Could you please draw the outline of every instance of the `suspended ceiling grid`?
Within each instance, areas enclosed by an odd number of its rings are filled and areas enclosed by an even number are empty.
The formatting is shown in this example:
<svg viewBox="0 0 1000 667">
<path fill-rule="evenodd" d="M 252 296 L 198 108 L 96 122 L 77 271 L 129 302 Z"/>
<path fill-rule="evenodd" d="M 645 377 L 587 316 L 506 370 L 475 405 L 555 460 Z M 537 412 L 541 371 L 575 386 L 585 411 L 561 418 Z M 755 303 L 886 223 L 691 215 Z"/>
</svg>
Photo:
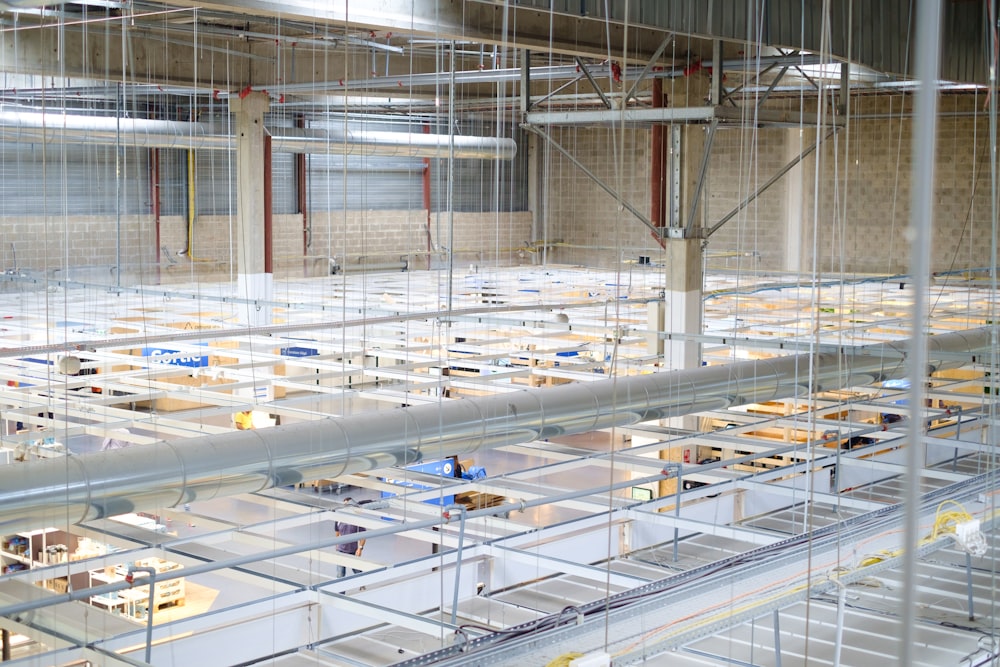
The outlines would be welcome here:
<svg viewBox="0 0 1000 667">
<path fill-rule="evenodd" d="M 386 665 L 387 656 L 411 657 L 452 642 L 450 585 L 458 536 L 454 520 L 438 532 L 406 525 L 438 517 L 440 510 L 420 501 L 467 490 L 540 504 L 499 517 L 470 520 L 465 537 L 460 618 L 498 630 L 559 609 L 567 600 L 583 604 L 752 547 L 765 546 L 820 520 L 827 505 L 842 505 L 838 519 L 871 510 L 898 499 L 899 447 L 905 440 L 905 421 L 883 430 L 877 422 L 883 412 L 909 413 L 901 389 L 888 387 L 853 387 L 814 397 L 708 413 L 699 418 L 699 432 L 686 435 L 662 424 L 618 430 L 617 437 L 515 446 L 482 458 L 491 476 L 482 482 L 442 482 L 428 475 L 402 474 L 430 488 L 404 494 L 351 518 L 373 530 L 390 525 L 400 534 L 372 539 L 359 575 L 345 586 L 331 582 L 338 557 L 328 548 L 308 548 L 310 542 L 331 536 L 339 498 L 308 490 L 282 490 L 161 511 L 159 520 L 175 537 L 110 522 L 94 523 L 86 532 L 125 551 L 113 559 L 157 553 L 193 568 L 204 562 L 250 557 L 251 562 L 187 578 L 204 589 L 247 591 L 237 599 L 221 596 L 206 616 L 194 616 L 203 630 L 184 638 L 185 619 L 157 619 L 157 635 L 171 655 L 195 654 L 233 622 L 255 627 L 247 616 L 285 600 L 295 616 L 319 605 L 330 622 L 293 650 L 325 638 L 314 650 L 331 664 L 348 664 L 334 656 Z M 510 349 L 529 340 L 537 357 L 560 362 L 583 378 L 607 362 L 608 338 L 620 340 L 621 372 L 645 372 L 644 298 L 660 289 L 657 269 L 620 274 L 564 268 L 523 268 L 462 276 L 452 307 L 478 312 L 454 316 L 447 335 L 487 342 L 476 349 L 441 351 L 441 325 L 426 319 L 437 298 L 403 300 L 401 294 L 438 294 L 441 275 L 395 274 L 291 282 L 283 286 L 286 324 L 304 329 L 281 334 L 314 342 L 335 359 L 329 367 L 295 358 L 310 373 L 365 374 L 367 387 L 346 389 L 342 380 L 321 392 L 302 381 L 286 383 L 286 397 L 260 406 L 291 420 L 414 401 L 420 394 L 398 390 L 426 368 L 468 364 L 501 371 L 476 384 L 445 378 L 457 392 L 519 389 L 514 380 L 547 381 L 550 376 L 530 371 L 507 377 L 495 362 L 525 351 Z M 892 282 L 805 290 L 722 275 L 711 279 L 705 339 L 709 358 L 782 353 L 781 349 L 844 344 L 843 329 L 856 330 L 863 315 L 863 342 L 898 339 L 890 320 L 906 303 L 907 290 Z M 226 430 L 235 405 L 254 401 L 215 390 L 150 394 L 133 376 L 159 377 L 164 364 L 126 355 L 138 369 L 48 380 L 48 367 L 10 353 L 8 376 L 24 381 L 27 370 L 41 365 L 36 387 L 9 387 L 4 399 L 25 413 L 52 405 L 55 397 L 77 406 L 56 430 L 69 447 L 121 425 L 133 427 L 137 444 L 167 436 Z M 126 345 L 107 340 L 119 317 L 144 317 L 123 323 L 152 337 L 166 330 L 192 334 L 190 341 L 177 341 L 178 354 L 201 353 L 204 342 L 220 344 L 219 377 L 230 375 L 249 387 L 281 358 L 274 336 L 245 336 L 235 327 L 240 305 L 224 302 L 227 287 L 200 287 L 200 292 L 173 291 L 168 299 L 115 299 L 91 289 L 50 293 L 48 299 L 66 298 L 54 311 L 77 325 L 66 339 L 100 341 L 96 352 L 73 351 L 96 365 L 121 362 L 124 355 L 101 359 Z M 935 489 L 996 467 L 977 443 L 983 439 L 984 370 L 972 368 L 934 379 L 929 446 L 945 463 L 923 475 L 925 489 Z M 689 447 L 720 460 L 684 468 L 687 479 L 710 486 L 687 490 L 681 514 L 651 512 L 629 500 L 629 490 L 662 469 L 659 452 Z M 948 284 L 935 292 L 942 319 L 932 329 L 942 332 L 980 324 L 991 305 L 985 291 Z M 396 325 L 367 324 L 367 345 L 347 339 L 341 329 L 312 328 L 332 310 L 359 312 L 375 296 L 390 314 L 404 306 L 416 314 Z M 44 321 L 37 294 L 11 294 L 11 342 L 29 347 L 54 344 L 31 334 Z M 141 646 L 140 631 L 88 621 L 76 636 L 108 647 Z M 796 487 L 795 463 L 814 469 L 835 469 L 841 482 L 858 488 L 849 494 Z M 159 396 L 201 400 L 205 407 L 154 413 L 107 394 L 126 389 L 138 400 Z M 828 325 L 811 332 L 785 326 L 802 301 L 814 303 Z M 374 492 L 391 489 L 380 477 L 400 478 L 400 471 L 376 471 L 340 481 Z M 382 356 L 406 362 L 400 377 L 339 357 Z M 5 604 L 22 597 L 13 584 L 46 579 L 45 569 L 5 578 Z M 756 322 L 738 333 L 748 344 L 733 348 L 733 315 Z M 68 383 L 96 379 L 105 394 L 69 391 Z M 846 452 L 837 446 L 852 436 L 874 441 Z M 610 563 L 604 548 L 609 524 L 618 536 Z M 175 329 L 164 324 L 207 322 L 219 329 Z M 845 288 L 857 295 L 857 308 L 839 309 Z M 629 543 L 628 534 L 658 534 L 653 544 Z M 273 549 L 299 544 L 302 552 L 272 558 Z M 679 559 L 673 562 L 671 533 L 680 530 Z M 427 556 L 431 543 L 441 540 L 445 555 Z M 575 370 L 572 362 L 586 351 L 594 357 Z M 547 498 L 576 490 L 582 495 L 556 502 Z M 81 571 L 105 564 L 104 560 L 72 565 Z M 122 340 L 142 340 L 138 331 L 115 334 Z M 31 435 L 6 437 L 14 449 Z M 475 595 L 475 583 L 488 582 L 486 595 Z M 55 610 L 60 625 L 76 616 Z M 608 499 L 609 479 L 621 485 Z M 366 634 L 336 639 L 348 629 Z M 567 349 L 580 352 L 574 357 L 557 356 Z"/>
<path fill-rule="evenodd" d="M 280 282 L 273 326 L 256 332 L 241 325 L 241 313 L 257 306 L 235 299 L 225 284 L 114 292 L 98 287 L 52 288 L 43 293 L 12 280 L 0 298 L 5 314 L 0 333 L 2 396 L 10 419 L 56 431 L 63 440 L 85 433 L 103 438 L 108 428 L 135 428 L 135 443 L 227 429 L 231 413 L 249 405 L 291 421 L 352 412 L 381 403 L 391 407 L 535 386 L 601 379 L 612 373 L 639 374 L 658 368 L 649 351 L 648 302 L 663 291 L 660 269 L 629 266 L 619 272 L 588 271 L 566 267 L 497 269 L 454 273 L 450 287 L 445 272 L 390 273 Z M 708 363 L 903 339 L 910 287 L 887 281 L 818 287 L 721 274 L 707 279 L 703 343 Z M 934 316 L 928 334 L 980 327 L 990 319 L 991 301 L 986 290 L 947 284 L 933 287 Z M 77 357 L 87 375 L 63 375 L 58 369 L 63 357 Z M 35 439 L 29 434 L 6 434 L 4 442 L 17 444 Z M 803 311 L 813 313 L 816 325 L 802 318 Z"/>
</svg>

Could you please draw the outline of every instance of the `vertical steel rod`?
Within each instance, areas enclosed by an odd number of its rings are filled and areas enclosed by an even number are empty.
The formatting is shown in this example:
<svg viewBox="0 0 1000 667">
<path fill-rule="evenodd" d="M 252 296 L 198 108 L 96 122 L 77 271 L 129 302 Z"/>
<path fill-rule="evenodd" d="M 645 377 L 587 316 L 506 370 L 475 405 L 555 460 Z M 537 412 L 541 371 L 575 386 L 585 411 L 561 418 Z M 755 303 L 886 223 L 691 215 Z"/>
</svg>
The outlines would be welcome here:
<svg viewBox="0 0 1000 667">
<path fill-rule="evenodd" d="M 840 584 L 839 587 L 837 609 L 834 652 L 833 661 L 834 667 L 840 667 L 841 661 L 841 653 L 843 641 L 843 634 L 846 594 L 846 586 Z"/>
<path fill-rule="evenodd" d="M 455 576 L 451 614 L 451 623 L 453 626 L 457 625 L 457 610 L 460 586 L 460 581 L 462 565 L 462 554 L 464 539 L 466 520 L 466 508 L 461 505 L 453 505 L 446 508 L 448 512 L 456 510 L 460 512 L 460 521 L 459 536 L 455 560 Z"/>
<path fill-rule="evenodd" d="M 147 574 L 149 578 L 149 594 L 147 608 L 146 639 L 145 656 L 145 663 L 151 663 L 151 653 L 153 622 L 153 618 L 155 591 L 156 569 L 152 567 L 134 565 L 129 567 L 127 581 L 132 582 L 130 578 L 137 572 L 142 572 Z"/>
<path fill-rule="evenodd" d="M 781 667 L 780 620 L 780 613 L 778 609 L 773 610 L 774 642 L 775 667 Z"/>
<path fill-rule="evenodd" d="M 522 114 L 526 114 L 532 108 L 530 84 L 530 51 L 526 49 L 521 51 L 522 57 L 520 76 L 520 86 L 521 90 L 520 103 L 520 109 Z"/>
<path fill-rule="evenodd" d="M 675 519 L 679 519 L 680 513 L 681 496 L 683 480 L 682 479 L 682 467 L 678 464 L 677 468 L 676 483 L 676 497 L 674 511 Z M 679 536 L 679 522 L 675 521 L 673 544 L 673 561 L 678 562 Z"/>
<path fill-rule="evenodd" d="M 975 620 L 974 605 L 974 591 L 973 584 L 972 561 L 972 554 L 966 551 L 965 558 L 966 562 L 967 578 L 968 613 L 968 618 L 971 622 Z"/>
</svg>

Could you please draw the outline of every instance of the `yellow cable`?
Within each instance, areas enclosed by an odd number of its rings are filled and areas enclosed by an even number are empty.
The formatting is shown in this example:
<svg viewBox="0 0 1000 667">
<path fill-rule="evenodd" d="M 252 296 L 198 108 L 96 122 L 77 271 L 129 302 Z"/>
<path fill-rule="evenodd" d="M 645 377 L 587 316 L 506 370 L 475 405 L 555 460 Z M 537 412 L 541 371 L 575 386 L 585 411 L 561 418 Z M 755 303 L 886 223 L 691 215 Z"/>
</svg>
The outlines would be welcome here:
<svg viewBox="0 0 1000 667">
<path fill-rule="evenodd" d="M 571 661 L 583 656 L 584 654 L 576 652 L 571 652 L 559 656 L 547 663 L 545 667 L 568 667 Z"/>
<path fill-rule="evenodd" d="M 956 525 L 974 519 L 961 504 L 951 499 L 947 499 L 939 504 L 936 512 L 935 519 L 931 534 L 928 539 L 932 542 L 945 533 L 954 533 Z M 945 512 L 941 511 L 949 504 L 956 506 L 959 509 Z"/>
</svg>

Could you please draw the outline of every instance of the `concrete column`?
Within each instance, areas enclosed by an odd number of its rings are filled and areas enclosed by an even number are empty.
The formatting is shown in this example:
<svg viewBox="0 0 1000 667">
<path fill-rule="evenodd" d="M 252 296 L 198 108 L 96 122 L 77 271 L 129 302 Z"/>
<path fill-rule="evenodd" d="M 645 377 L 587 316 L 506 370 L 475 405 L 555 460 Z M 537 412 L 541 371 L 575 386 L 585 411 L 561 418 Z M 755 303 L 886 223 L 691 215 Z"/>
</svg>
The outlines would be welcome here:
<svg viewBox="0 0 1000 667">
<path fill-rule="evenodd" d="M 674 334 L 683 333 L 702 334 L 702 295 L 703 271 L 701 239 L 670 238 L 666 240 L 666 254 L 665 293 L 662 311 L 663 319 L 662 330 Z M 664 370 L 695 368 L 701 364 L 701 346 L 700 342 L 681 339 L 673 339 L 664 341 L 663 348 Z M 659 450 L 658 455 L 661 460 L 685 464 L 697 463 L 697 448 L 690 446 Z M 660 425 L 694 431 L 698 427 L 698 419 L 695 415 L 662 419 Z M 658 497 L 664 497 L 675 493 L 677 480 L 661 480 L 658 485 Z"/>
<path fill-rule="evenodd" d="M 803 267 L 802 259 L 804 250 L 803 232 L 805 215 L 803 200 L 803 163 L 799 162 L 784 177 L 786 186 L 785 193 L 784 219 L 785 237 L 784 257 L 782 267 L 784 271 L 801 272 Z M 809 137 L 803 136 L 803 130 L 793 128 L 785 131 L 785 162 L 789 162 L 797 157 L 807 145 L 815 140 L 814 132 L 808 132 Z"/>
<path fill-rule="evenodd" d="M 664 331 L 673 333 L 702 334 L 702 295 L 703 271 L 701 239 L 668 239 L 666 246 L 666 287 L 664 299 Z M 698 367 L 701 362 L 701 344 L 695 341 L 669 340 L 664 345 L 664 364 L 667 369 L 684 369 Z"/>
<path fill-rule="evenodd" d="M 245 299 L 271 302 L 273 295 L 273 275 L 265 271 L 264 191 L 265 186 L 264 161 L 264 140 L 265 130 L 263 116 L 269 107 L 269 96 L 260 92 L 251 92 L 244 97 L 230 97 L 230 110 L 234 115 L 237 142 L 236 147 L 237 181 L 237 247 L 238 297 Z M 251 326 L 270 325 L 272 318 L 271 308 L 248 303 L 243 310 L 245 323 Z"/>
<path fill-rule="evenodd" d="M 662 308 L 651 305 L 648 312 L 650 329 L 679 334 L 702 334 L 702 298 L 703 268 L 701 240 L 694 231 L 704 226 L 707 208 L 703 201 L 695 201 L 698 181 L 701 176 L 707 135 L 704 126 L 687 125 L 680 128 L 679 137 L 675 131 L 671 158 L 668 162 L 672 209 L 665 246 L 665 290 Z M 671 369 L 693 368 L 700 365 L 700 343 L 677 340 L 668 341 L 661 346 L 652 339 L 647 342 L 650 353 L 663 353 L 665 367 Z M 686 229 L 693 209 L 695 213 L 691 230 Z M 702 187 L 701 200 L 709 188 Z"/>
</svg>

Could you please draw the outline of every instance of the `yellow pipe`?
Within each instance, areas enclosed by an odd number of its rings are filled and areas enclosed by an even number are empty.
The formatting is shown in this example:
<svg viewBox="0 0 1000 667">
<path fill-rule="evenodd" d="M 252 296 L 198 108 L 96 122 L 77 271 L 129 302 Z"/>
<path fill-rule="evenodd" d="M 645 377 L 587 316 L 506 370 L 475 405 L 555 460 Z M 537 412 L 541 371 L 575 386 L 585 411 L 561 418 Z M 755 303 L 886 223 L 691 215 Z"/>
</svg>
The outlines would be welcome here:
<svg viewBox="0 0 1000 667">
<path fill-rule="evenodd" d="M 204 258 L 196 258 L 194 255 L 194 226 L 196 218 L 196 211 L 195 207 L 196 195 L 196 182 L 195 151 L 192 149 L 187 151 L 187 190 L 188 198 L 187 221 L 187 248 L 186 253 L 190 261 L 195 262 L 207 262 L 212 260 Z"/>
<path fill-rule="evenodd" d="M 193 246 L 195 214 L 195 157 L 194 150 L 187 150 L 187 189 L 188 197 L 187 254 L 190 259 L 194 259 L 194 250 Z"/>
</svg>

